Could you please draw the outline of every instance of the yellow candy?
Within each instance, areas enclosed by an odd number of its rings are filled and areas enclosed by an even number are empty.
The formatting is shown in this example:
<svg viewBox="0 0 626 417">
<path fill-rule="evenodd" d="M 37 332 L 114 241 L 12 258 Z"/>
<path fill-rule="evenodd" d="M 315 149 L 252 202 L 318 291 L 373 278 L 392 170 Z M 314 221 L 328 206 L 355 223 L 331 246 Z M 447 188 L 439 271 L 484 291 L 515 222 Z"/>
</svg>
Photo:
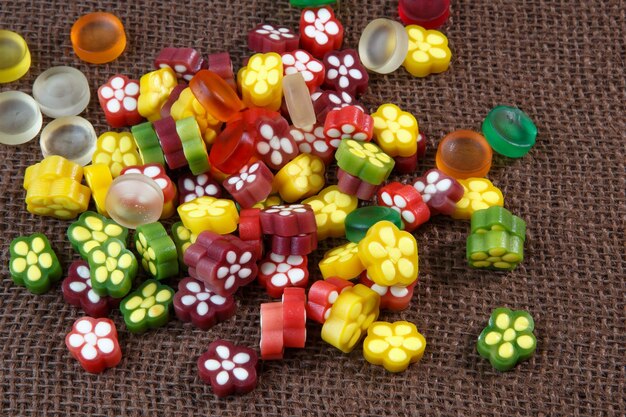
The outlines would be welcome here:
<svg viewBox="0 0 626 417">
<path fill-rule="evenodd" d="M 357 197 L 343 193 L 339 190 L 337 186 L 329 186 L 323 190 L 317 195 L 304 200 L 303 203 L 310 205 L 315 214 L 318 240 L 322 240 L 328 237 L 341 237 L 345 236 L 345 219 L 348 214 L 356 209 L 358 202 Z"/>
<path fill-rule="evenodd" d="M 167 100 L 171 92 L 177 84 L 177 80 L 174 72 L 171 68 L 167 67 L 147 73 L 140 78 L 140 93 L 138 101 L 138 110 L 139 114 L 145 117 L 152 122 L 160 119 L 160 109 Z"/>
<path fill-rule="evenodd" d="M 451 216 L 456 219 L 471 219 L 472 214 L 476 211 L 488 208 L 492 206 L 504 206 L 504 198 L 501 190 L 494 186 L 491 181 L 485 178 L 470 178 L 457 180 L 464 187 L 464 196 L 457 202 L 455 211 Z"/>
<path fill-rule="evenodd" d="M 212 197 L 204 196 L 195 199 L 183 204 L 178 207 L 178 212 L 183 223 L 186 228 L 196 235 L 208 230 L 220 234 L 226 234 L 234 232 L 237 228 L 239 220 L 239 215 L 236 207 L 233 201 L 224 199 L 217 199 Z"/>
<path fill-rule="evenodd" d="M 319 264 L 320 271 L 324 279 L 332 277 L 336 277 L 347 280 L 350 280 L 358 276 L 365 268 L 358 255 L 359 245 L 350 241 L 349 243 L 339 246 L 330 250 L 325 253 L 323 258 Z"/>
<path fill-rule="evenodd" d="M 244 104 L 248 107 L 261 107 L 276 111 L 281 107 L 283 91 L 282 90 L 283 66 L 281 56 L 276 53 L 272 52 L 270 53 L 253 55 L 250 59 L 247 66 L 240 70 L 237 77 L 239 86 L 242 93 Z"/>
<path fill-rule="evenodd" d="M 422 358 L 426 345 L 426 340 L 417 330 L 416 326 L 412 323 L 404 321 L 399 321 L 394 323 L 380 322 L 374 322 L 368 329 L 368 334 L 363 345 L 363 354 L 366 360 L 371 363 L 377 365 L 381 365 L 390 372 L 400 372 L 406 370 L 410 363 L 414 363 Z"/>
<path fill-rule="evenodd" d="M 47 157 L 40 162 L 30 166 L 26 170 L 23 185 L 24 189 L 28 189 L 30 184 L 36 179 L 46 179 L 69 178 L 75 181 L 80 182 L 83 176 L 83 168 L 82 166 L 57 155 L 52 155 Z"/>
<path fill-rule="evenodd" d="M 322 160 L 317 156 L 304 153 L 298 156 L 283 167 L 276 175 L 274 179 L 274 185 L 277 189 L 282 199 L 286 202 L 291 203 L 313 195 L 320 191 L 324 185 L 325 180 L 324 176 L 325 170 L 325 166 Z"/>
<path fill-rule="evenodd" d="M 105 164 L 95 164 L 84 167 L 84 174 L 86 182 L 91 191 L 91 194 L 98 212 L 103 215 L 108 217 L 105 205 L 106 196 L 113 180 L 109 167 Z"/>
<path fill-rule="evenodd" d="M 54 217 L 61 219 L 74 219 L 78 214 L 87 210 L 90 197 L 90 192 L 89 188 L 70 178 L 44 179 L 37 178 L 30 183 L 27 191 L 26 198 L 27 209 L 30 213 L 38 215 Z"/>
<path fill-rule="evenodd" d="M 417 77 L 424 77 L 432 73 L 441 73 L 448 69 L 452 54 L 448 46 L 448 38 L 442 33 L 435 30 L 428 30 L 416 25 L 410 25 L 405 28 L 409 37 L 409 48 L 408 53 L 403 65 L 408 72 Z"/>
<path fill-rule="evenodd" d="M 408 157 L 416 154 L 417 150 L 418 124 L 416 118 L 410 113 L 402 110 L 397 106 L 393 104 L 382 104 L 372 116 L 374 120 L 374 138 L 383 151 L 390 156 L 395 157 Z"/>
<path fill-rule="evenodd" d="M 92 160 L 92 164 L 103 164 L 108 165 L 113 178 L 118 177 L 123 169 L 130 166 L 141 165 L 142 163 L 132 134 L 128 132 L 106 132 L 99 136 L 94 154 Z"/>
<path fill-rule="evenodd" d="M 170 111 L 171 117 L 177 121 L 192 116 L 196 119 L 205 143 L 208 145 L 212 144 L 217 134 L 221 127 L 222 123 L 205 110 L 205 109 L 194 96 L 190 88 L 185 88 L 181 93 L 178 99 L 173 104 Z"/>
<path fill-rule="evenodd" d="M 254 205 L 253 208 L 258 208 L 263 210 L 272 206 L 279 205 L 283 204 L 283 200 L 281 199 L 279 195 L 270 195 L 264 200 Z"/>
</svg>

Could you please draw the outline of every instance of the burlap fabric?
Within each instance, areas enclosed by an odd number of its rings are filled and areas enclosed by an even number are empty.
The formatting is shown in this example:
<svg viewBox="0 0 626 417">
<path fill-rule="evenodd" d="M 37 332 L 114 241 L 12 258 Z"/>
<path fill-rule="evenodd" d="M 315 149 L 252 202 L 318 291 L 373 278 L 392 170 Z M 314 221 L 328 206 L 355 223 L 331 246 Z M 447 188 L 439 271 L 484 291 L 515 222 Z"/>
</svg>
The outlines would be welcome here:
<svg viewBox="0 0 626 417">
<path fill-rule="evenodd" d="M 624 244 L 625 188 L 624 146 L 626 86 L 624 75 L 626 4 L 623 0 L 466 0 L 453 2 L 452 16 L 445 27 L 454 56 L 449 72 L 423 79 L 412 78 L 402 69 L 388 76 L 373 75 L 363 102 L 371 109 L 389 101 L 413 112 L 429 139 L 429 149 L 420 171 L 433 167 L 435 147 L 444 134 L 459 128 L 479 129 L 484 116 L 496 104 L 514 104 L 528 112 L 540 130 L 536 147 L 519 161 L 497 158 L 488 177 L 504 191 L 506 207 L 527 221 L 526 261 L 515 271 L 508 274 L 469 270 L 464 259 L 468 223 L 439 217 L 416 231 L 420 254 L 420 278 L 409 310 L 380 316 L 384 320 L 404 319 L 416 323 L 429 342 L 423 360 L 397 376 L 364 361 L 360 347 L 347 356 L 320 340 L 320 325 L 310 325 L 307 349 L 288 351 L 284 360 L 262 363 L 258 389 L 246 396 L 218 401 L 197 376 L 196 359 L 211 341 L 219 337 L 256 347 L 259 340 L 259 304 L 269 299 L 255 283 L 239 292 L 237 317 L 206 332 L 174 320 L 164 328 L 141 335 L 128 334 L 118 311 L 114 312 L 124 356 L 118 367 L 96 376 L 84 372 L 66 349 L 63 338 L 81 312 L 65 304 L 59 288 L 37 297 L 11 283 L 7 270 L 9 240 L 19 235 L 42 232 L 49 236 L 65 268 L 78 257 L 66 239 L 67 222 L 32 216 L 25 209 L 21 184 L 25 168 L 41 158 L 37 141 L 18 147 L 0 146 L 1 273 L 0 316 L 0 399 L 3 416 L 198 416 L 202 415 L 309 416 L 418 416 L 622 416 L 626 413 Z M 262 21 L 298 26 L 299 12 L 285 0 L 181 1 L 1 1 L 0 26 L 20 33 L 28 40 L 34 66 L 21 81 L 0 87 L 30 92 L 35 77 L 51 65 L 72 65 L 86 73 L 94 96 L 85 114 L 100 134 L 108 129 L 96 97 L 96 88 L 116 72 L 136 77 L 152 69 L 152 60 L 162 46 L 193 46 L 204 53 L 230 50 L 237 68 L 247 54 L 246 31 Z M 535 319 L 538 348 L 533 358 L 507 373 L 498 373 L 476 353 L 475 340 L 497 305 L 529 310 Z M 112 64 L 93 66 L 80 61 L 72 51 L 68 31 L 79 15 L 96 10 L 114 11 L 125 23 L 129 44 L 124 54 Z M 346 27 L 346 46 L 356 47 L 361 30 L 373 17 L 396 17 L 397 1 L 343 0 L 338 15 Z M 341 242 L 325 241 L 310 261 L 312 276 L 319 277 L 316 265 L 323 251 Z"/>
</svg>

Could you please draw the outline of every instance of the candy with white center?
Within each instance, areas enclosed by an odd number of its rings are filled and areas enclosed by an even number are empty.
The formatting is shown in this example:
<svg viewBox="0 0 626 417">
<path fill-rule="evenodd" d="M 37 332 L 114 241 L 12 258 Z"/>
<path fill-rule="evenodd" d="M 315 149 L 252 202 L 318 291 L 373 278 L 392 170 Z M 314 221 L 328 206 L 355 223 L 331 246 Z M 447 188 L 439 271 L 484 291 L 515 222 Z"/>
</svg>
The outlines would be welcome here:
<svg viewBox="0 0 626 417">
<path fill-rule="evenodd" d="M 138 113 L 139 82 L 124 75 L 117 75 L 113 76 L 104 84 L 98 89 L 98 96 L 100 105 L 105 114 L 107 122 L 111 127 L 118 128 L 126 126 L 132 126 L 140 123 L 145 119 Z"/>
<path fill-rule="evenodd" d="M 324 126 L 324 131 L 327 142 L 331 147 L 336 148 L 340 145 L 342 139 L 352 139 L 357 141 L 366 142 L 372 139 L 374 127 L 374 121 L 372 117 L 364 112 L 357 106 L 345 106 L 340 109 L 336 109 L 329 112 L 326 118 Z"/>
<path fill-rule="evenodd" d="M 179 205 L 193 200 L 200 197 L 206 196 L 220 198 L 222 193 L 220 185 L 207 174 L 194 175 L 190 173 L 185 173 L 179 177 L 178 181 L 179 197 Z"/>
<path fill-rule="evenodd" d="M 308 269 L 308 259 L 306 256 L 288 255 L 282 255 L 271 252 L 265 259 L 260 262 L 258 278 L 260 285 L 264 287 L 270 297 L 277 298 L 281 297 L 285 288 L 290 287 L 300 287 L 305 288 L 308 283 L 309 274 Z"/>
<path fill-rule="evenodd" d="M 258 358 L 257 354 L 254 350 L 244 347 L 236 345 L 222 339 L 218 339 L 210 344 L 207 351 L 199 357 L 197 363 L 200 377 L 205 383 L 210 384 L 215 395 L 219 397 L 224 397 L 234 394 L 244 394 L 253 390 L 257 384 L 257 368 Z"/>
<path fill-rule="evenodd" d="M 75 261 L 70 265 L 67 276 L 62 283 L 62 290 L 64 299 L 67 303 L 80 308 L 88 315 L 95 318 L 106 317 L 112 309 L 118 306 L 120 300 L 105 296 L 99 296 L 92 288 L 89 265 L 86 261 Z"/>
<path fill-rule="evenodd" d="M 445 174 L 441 171 L 437 169 L 431 169 L 416 179 L 413 186 L 422 196 L 423 201 L 428 205 L 433 215 L 436 214 L 453 215 L 456 207 L 456 203 L 464 196 L 464 190 L 462 185 L 455 179 Z"/>
<path fill-rule="evenodd" d="M 316 231 L 316 227 L 315 216 L 311 208 L 308 204 L 292 204 L 290 205 L 281 205 L 273 206 L 262 211 L 260 215 L 262 229 L 264 234 L 276 234 L 282 236 L 296 236 L 302 234 L 312 233 Z"/>
<path fill-rule="evenodd" d="M 256 162 L 245 166 L 236 174 L 230 176 L 223 181 L 223 186 L 239 204 L 243 208 L 250 208 L 255 204 L 266 199 L 270 194 L 272 190 L 272 183 L 274 176 L 266 165 L 261 161 Z"/>
<path fill-rule="evenodd" d="M 398 182 L 392 182 L 387 184 L 378 191 L 378 205 L 385 206 L 391 208 L 399 213 L 404 225 L 404 230 L 411 232 L 416 229 L 422 224 L 429 220 L 430 216 L 430 209 L 423 200 L 419 192 L 412 185 L 405 185 Z"/>
<path fill-rule="evenodd" d="M 187 81 L 190 81 L 197 72 L 202 68 L 203 60 L 200 53 L 196 50 L 192 48 L 182 48 L 166 47 L 161 50 L 155 59 L 154 66 L 156 69 L 167 68 L 172 68 L 178 78 L 182 78 Z"/>
<path fill-rule="evenodd" d="M 71 331 L 67 335 L 65 339 L 65 343 L 72 356 L 76 359 L 87 372 L 94 373 L 99 373 L 108 368 L 114 367 L 118 365 L 122 357 L 122 353 L 118 343 L 118 338 L 116 328 L 114 322 L 105 318 L 96 319 L 89 317 L 83 317 L 75 321 Z"/>
<path fill-rule="evenodd" d="M 354 285 L 349 281 L 334 277 L 327 278 L 329 279 L 316 281 L 310 288 L 307 295 L 307 306 L 306 304 L 307 317 L 312 320 L 323 324 L 330 314 L 330 309 L 340 294 L 347 289 Z"/>
<path fill-rule="evenodd" d="M 301 47 L 309 52 L 314 56 L 321 59 L 328 52 L 339 49 L 343 41 L 344 29 L 342 25 L 336 17 L 333 11 L 329 6 L 318 8 L 308 8 L 303 10 L 300 19 L 300 33 L 301 37 L 300 42 Z"/>
<path fill-rule="evenodd" d="M 333 160 L 334 150 L 326 141 L 326 137 L 324 133 L 324 126 L 317 122 L 315 124 L 301 128 L 299 128 L 291 125 L 290 132 L 300 152 L 315 155 L 321 158 L 324 164 L 328 165 Z"/>
<path fill-rule="evenodd" d="M 361 63 L 356 50 L 350 49 L 339 51 L 336 50 L 325 55 L 324 58 L 324 65 L 326 69 L 326 76 L 324 85 L 330 89 L 340 92 L 345 92 L 354 97 L 361 95 L 366 91 L 368 85 L 369 77 L 368 73 Z"/>
<path fill-rule="evenodd" d="M 270 119 L 263 116 L 257 125 L 257 133 L 256 152 L 259 158 L 270 168 L 277 171 L 298 155 L 298 148 L 290 132 L 289 125 L 285 119 L 281 117 Z"/>
<path fill-rule="evenodd" d="M 283 26 L 276 26 L 266 23 L 258 25 L 253 29 L 248 32 L 248 47 L 253 51 L 262 53 L 271 52 L 282 53 L 292 51 L 298 48 L 300 37 L 290 28 Z"/>
<path fill-rule="evenodd" d="M 303 50 L 296 50 L 296 51 L 284 53 L 282 56 L 284 75 L 289 75 L 297 73 L 301 73 L 311 93 L 321 86 L 325 77 L 325 69 L 321 61 L 317 60 L 309 53 Z"/>
<path fill-rule="evenodd" d="M 377 284 L 370 279 L 369 278 L 365 270 L 360 276 L 359 281 L 361 284 L 365 285 L 380 295 L 380 310 L 400 311 L 409 307 L 417 281 L 407 286 L 402 286 L 396 285 L 392 286 L 388 286 Z"/>
<path fill-rule="evenodd" d="M 229 295 L 225 296 L 218 295 L 209 289 L 204 282 L 188 277 L 179 282 L 178 289 L 174 297 L 173 304 L 176 315 L 181 321 L 190 322 L 195 326 L 201 329 L 206 330 L 212 327 L 216 324 L 226 320 L 233 316 L 236 310 L 236 305 L 233 297 Z"/>
<path fill-rule="evenodd" d="M 178 192 L 175 185 L 170 179 L 162 165 L 156 163 L 152 163 L 141 166 L 131 166 L 122 170 L 121 175 L 134 174 L 141 174 L 146 176 L 153 180 L 158 185 L 162 192 L 164 198 L 163 209 L 160 218 L 163 219 L 171 217 L 175 212 L 176 206 L 176 202 L 178 198 Z"/>
</svg>

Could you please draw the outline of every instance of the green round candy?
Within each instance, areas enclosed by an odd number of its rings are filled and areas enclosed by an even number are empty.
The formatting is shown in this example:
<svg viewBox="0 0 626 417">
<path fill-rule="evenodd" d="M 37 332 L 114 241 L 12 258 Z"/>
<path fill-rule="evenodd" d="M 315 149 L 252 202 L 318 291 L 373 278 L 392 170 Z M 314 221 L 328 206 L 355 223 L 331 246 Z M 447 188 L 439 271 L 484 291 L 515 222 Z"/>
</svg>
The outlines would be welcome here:
<svg viewBox="0 0 626 417">
<path fill-rule="evenodd" d="M 400 214 L 391 208 L 380 206 L 367 206 L 356 209 L 349 214 L 348 215 L 345 220 L 345 226 L 346 236 L 348 240 L 355 243 L 359 243 L 364 238 L 371 226 L 383 220 L 390 221 L 399 228 L 402 229 L 403 225 Z"/>
<path fill-rule="evenodd" d="M 486 139 L 494 151 L 502 155 L 513 158 L 518 158 L 524 156 L 535 144 L 537 133 L 537 128 L 528 115 L 521 110 L 517 108 L 506 106 L 497 106 L 491 110 L 485 119 L 482 126 L 482 131 Z"/>
</svg>

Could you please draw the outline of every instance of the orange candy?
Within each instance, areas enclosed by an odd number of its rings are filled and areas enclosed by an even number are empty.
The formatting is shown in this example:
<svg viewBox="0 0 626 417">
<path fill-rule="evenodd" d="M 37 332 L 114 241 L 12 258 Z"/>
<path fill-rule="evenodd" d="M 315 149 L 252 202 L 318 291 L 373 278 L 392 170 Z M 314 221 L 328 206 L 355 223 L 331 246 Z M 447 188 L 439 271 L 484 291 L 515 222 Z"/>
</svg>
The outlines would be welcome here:
<svg viewBox="0 0 626 417">
<path fill-rule="evenodd" d="M 126 46 L 126 37 L 123 24 L 115 15 L 104 12 L 95 12 L 84 15 L 77 20 L 72 27 L 70 35 L 73 48 L 77 56 L 84 61 L 95 64 L 101 64 L 111 62 L 121 55 Z"/>
<path fill-rule="evenodd" d="M 458 130 L 447 135 L 440 143 L 437 150 L 436 159 L 436 164 L 437 168 L 446 174 L 456 179 L 466 179 L 472 177 L 484 177 L 490 171 L 492 160 L 492 149 L 484 137 L 478 133 L 466 130 Z"/>
<path fill-rule="evenodd" d="M 223 79 L 213 72 L 208 70 L 200 70 L 191 80 L 189 86 L 194 96 L 207 112 L 222 122 L 225 122 L 245 107 L 237 94 Z"/>
</svg>

